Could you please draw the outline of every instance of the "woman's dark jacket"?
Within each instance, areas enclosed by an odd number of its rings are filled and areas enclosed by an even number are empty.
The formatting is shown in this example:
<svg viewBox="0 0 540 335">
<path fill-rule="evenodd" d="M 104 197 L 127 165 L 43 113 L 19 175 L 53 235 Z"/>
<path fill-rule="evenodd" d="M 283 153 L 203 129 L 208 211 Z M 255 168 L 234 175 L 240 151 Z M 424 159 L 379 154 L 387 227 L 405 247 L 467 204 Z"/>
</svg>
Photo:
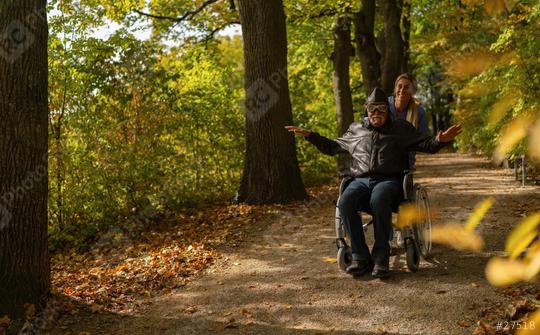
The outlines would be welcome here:
<svg viewBox="0 0 540 335">
<path fill-rule="evenodd" d="M 350 153 L 353 159 L 351 170 L 351 176 L 356 177 L 389 178 L 398 178 L 403 176 L 403 172 L 409 168 L 408 152 L 415 151 L 435 153 L 445 145 L 432 137 L 423 135 L 414 128 L 409 122 L 399 119 L 393 120 L 389 119 L 384 125 L 378 128 L 372 127 L 367 120 L 360 122 L 354 122 L 343 136 L 335 140 L 329 139 L 314 132 L 305 138 L 322 152 L 328 155 L 334 155 L 340 153 Z"/>
</svg>

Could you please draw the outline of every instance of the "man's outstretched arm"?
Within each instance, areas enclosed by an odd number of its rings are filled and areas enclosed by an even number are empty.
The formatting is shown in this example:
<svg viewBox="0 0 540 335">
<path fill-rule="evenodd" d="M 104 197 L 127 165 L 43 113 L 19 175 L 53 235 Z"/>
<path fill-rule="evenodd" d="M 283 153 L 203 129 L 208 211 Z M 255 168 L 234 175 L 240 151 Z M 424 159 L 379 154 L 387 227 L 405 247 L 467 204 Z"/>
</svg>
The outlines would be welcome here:
<svg viewBox="0 0 540 335">
<path fill-rule="evenodd" d="M 347 152 L 341 148 L 338 143 L 319 134 L 299 127 L 293 126 L 284 126 L 288 131 L 293 133 L 298 136 L 301 136 L 307 139 L 307 140 L 318 148 L 318 150 L 325 154 L 332 155 Z"/>
</svg>

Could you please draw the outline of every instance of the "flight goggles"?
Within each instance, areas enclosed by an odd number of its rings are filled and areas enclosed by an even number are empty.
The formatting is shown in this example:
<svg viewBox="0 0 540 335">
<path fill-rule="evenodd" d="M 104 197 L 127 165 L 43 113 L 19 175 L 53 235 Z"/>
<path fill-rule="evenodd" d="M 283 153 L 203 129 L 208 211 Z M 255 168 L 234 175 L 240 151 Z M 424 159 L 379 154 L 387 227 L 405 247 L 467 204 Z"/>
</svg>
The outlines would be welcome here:
<svg viewBox="0 0 540 335">
<path fill-rule="evenodd" d="M 380 113 L 384 113 L 387 112 L 387 105 L 383 103 L 373 104 L 370 103 L 365 105 L 366 109 L 369 113 L 373 113 L 377 111 Z"/>
</svg>

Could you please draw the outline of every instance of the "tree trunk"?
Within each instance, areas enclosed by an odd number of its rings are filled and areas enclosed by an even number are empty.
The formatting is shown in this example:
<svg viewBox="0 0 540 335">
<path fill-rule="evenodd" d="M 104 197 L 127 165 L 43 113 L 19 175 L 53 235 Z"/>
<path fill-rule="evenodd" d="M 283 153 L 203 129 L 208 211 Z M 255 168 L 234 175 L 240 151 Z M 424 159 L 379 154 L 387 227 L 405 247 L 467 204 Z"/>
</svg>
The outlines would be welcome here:
<svg viewBox="0 0 540 335">
<path fill-rule="evenodd" d="M 237 198 L 238 201 L 254 204 L 275 203 L 285 203 L 299 199 L 306 199 L 307 195 L 302 181 L 297 159 L 294 136 L 286 131 L 284 125 L 292 125 L 292 115 L 288 84 L 287 63 L 287 41 L 285 16 L 282 0 L 239 0 L 238 5 L 241 20 L 244 43 L 245 76 L 246 148 L 243 174 Z"/>
<path fill-rule="evenodd" d="M 394 85 L 395 80 L 399 74 L 403 63 L 404 53 L 404 45 L 400 29 L 402 5 L 402 0 L 382 0 L 382 9 L 384 25 L 384 31 L 385 53 L 381 71 L 381 82 L 382 88 L 388 96 L 393 93 Z"/>
<path fill-rule="evenodd" d="M 0 220 L 0 317 L 7 314 L 14 320 L 22 316 L 24 303 L 34 304 L 39 308 L 50 287 L 50 270 L 47 240 L 47 192 L 48 98 L 47 94 L 48 76 L 46 0 L 11 0 L 11 5 L 0 13 L 0 31 L 2 31 L 0 47 L 0 119 Z"/>
<path fill-rule="evenodd" d="M 355 36 L 358 52 L 361 64 L 364 87 L 366 95 L 367 97 L 374 88 L 380 86 L 380 55 L 376 48 L 374 34 L 375 12 L 375 0 L 362 0 L 362 7 L 360 11 L 354 14 Z"/>
<path fill-rule="evenodd" d="M 411 0 L 404 0 L 403 3 L 402 23 L 401 23 L 403 31 L 403 57 L 401 65 L 400 73 L 405 73 L 410 71 L 409 67 L 410 51 L 410 41 L 411 23 L 410 19 L 411 13 Z"/>
<path fill-rule="evenodd" d="M 350 59 L 352 55 L 351 34 L 350 29 L 351 27 L 349 18 L 345 16 L 338 18 L 333 30 L 334 38 L 333 67 L 333 86 L 336 109 L 336 114 L 338 125 L 338 136 L 343 135 L 354 120 L 352 96 L 350 85 Z M 351 159 L 351 155 L 338 155 L 338 171 L 340 176 L 344 176 L 350 174 Z"/>
</svg>

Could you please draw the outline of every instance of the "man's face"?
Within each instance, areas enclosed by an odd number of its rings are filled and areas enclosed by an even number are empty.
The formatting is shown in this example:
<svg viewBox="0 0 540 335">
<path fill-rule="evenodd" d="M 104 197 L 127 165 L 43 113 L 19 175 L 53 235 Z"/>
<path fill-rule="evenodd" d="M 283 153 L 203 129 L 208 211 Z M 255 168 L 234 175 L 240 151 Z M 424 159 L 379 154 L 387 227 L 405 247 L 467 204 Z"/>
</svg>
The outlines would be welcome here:
<svg viewBox="0 0 540 335">
<path fill-rule="evenodd" d="M 377 128 L 385 124 L 388 118 L 388 109 L 386 104 L 382 103 L 372 103 L 365 105 L 368 113 L 368 119 L 370 123 L 373 127 Z"/>
</svg>

